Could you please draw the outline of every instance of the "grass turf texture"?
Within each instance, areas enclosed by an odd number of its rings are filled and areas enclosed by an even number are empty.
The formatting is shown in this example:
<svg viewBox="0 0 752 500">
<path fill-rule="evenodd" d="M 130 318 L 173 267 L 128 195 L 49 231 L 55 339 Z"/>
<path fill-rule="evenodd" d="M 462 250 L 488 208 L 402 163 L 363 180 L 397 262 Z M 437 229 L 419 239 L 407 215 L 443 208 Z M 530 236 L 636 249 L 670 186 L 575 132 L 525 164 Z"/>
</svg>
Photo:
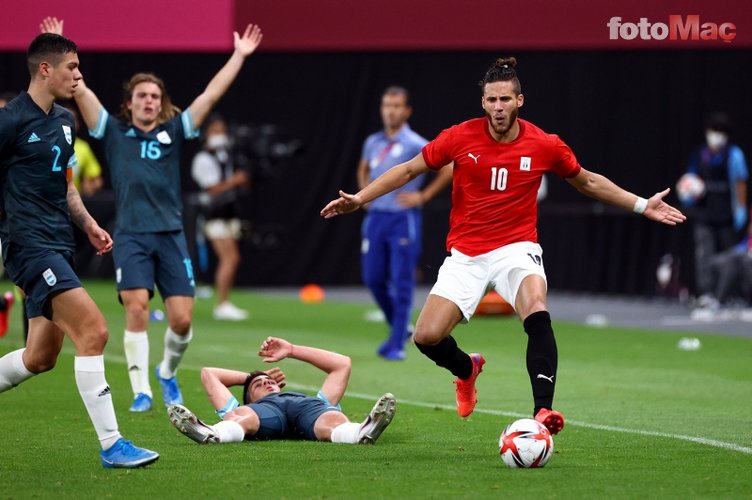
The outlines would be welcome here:
<svg viewBox="0 0 752 500">
<path fill-rule="evenodd" d="M 508 470 L 498 457 L 497 438 L 506 424 L 533 411 L 524 358 L 526 336 L 515 318 L 478 318 L 454 331 L 460 345 L 468 352 L 482 352 L 488 361 L 478 381 L 479 403 L 474 414 L 464 421 L 455 414 L 453 377 L 410 347 L 407 362 L 384 362 L 374 352 L 386 334 L 385 325 L 362 320 L 371 305 L 336 303 L 303 304 L 299 300 L 236 292 L 235 301 L 253 312 L 250 320 L 236 323 L 211 320 L 212 300 L 196 301 L 193 341 L 178 374 L 186 405 L 211 423 L 214 414 L 201 389 L 198 369 L 205 364 L 249 370 L 263 365 L 254 352 L 269 334 L 347 354 L 353 359 L 353 373 L 343 409 L 353 421 L 362 420 L 380 394 L 394 392 L 399 404 L 394 422 L 374 447 L 291 441 L 256 442 L 219 446 L 200 446 L 179 434 L 167 420 L 157 382 L 152 380 L 156 409 L 146 414 L 128 413 L 131 396 L 122 347 L 123 314 L 111 282 L 85 284 L 108 319 L 111 335 L 106 351 L 107 371 L 121 430 L 129 440 L 162 453 L 159 462 L 143 470 L 103 470 L 99 464 L 97 441 L 73 381 L 73 349 L 68 339 L 55 369 L 0 395 L 3 430 L 0 440 L 0 498 L 150 498 L 166 496 L 284 498 L 490 498 L 503 497 L 568 498 L 670 498 L 693 497 L 749 498 L 752 491 L 752 420 L 752 340 L 699 334 L 703 347 L 694 353 L 676 349 L 681 334 L 616 328 L 592 328 L 555 321 L 560 357 L 556 405 L 568 418 L 567 427 L 555 439 L 555 454 L 543 470 Z M 293 359 L 281 362 L 291 389 L 313 392 L 324 378 L 318 370 Z M 21 345 L 20 311 L 17 304 L 11 314 L 11 330 L 0 342 L 0 354 L 17 348 Z M 150 325 L 152 367 L 161 358 L 164 321 Z M 689 441 L 681 436 L 715 440 L 712 445 Z"/>
</svg>

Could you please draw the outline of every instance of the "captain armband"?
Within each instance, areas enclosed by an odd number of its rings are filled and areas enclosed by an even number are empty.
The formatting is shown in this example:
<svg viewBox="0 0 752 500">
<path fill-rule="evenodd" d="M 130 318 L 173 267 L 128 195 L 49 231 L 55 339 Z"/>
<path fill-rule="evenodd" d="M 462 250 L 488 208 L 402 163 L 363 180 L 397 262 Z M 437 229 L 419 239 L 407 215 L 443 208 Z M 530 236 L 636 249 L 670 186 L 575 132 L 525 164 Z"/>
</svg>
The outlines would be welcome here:
<svg viewBox="0 0 752 500">
<path fill-rule="evenodd" d="M 227 413 L 239 407 L 239 403 L 237 399 L 232 395 L 229 400 L 225 406 L 221 409 L 215 410 L 215 411 L 220 418 L 223 419 Z"/>
</svg>

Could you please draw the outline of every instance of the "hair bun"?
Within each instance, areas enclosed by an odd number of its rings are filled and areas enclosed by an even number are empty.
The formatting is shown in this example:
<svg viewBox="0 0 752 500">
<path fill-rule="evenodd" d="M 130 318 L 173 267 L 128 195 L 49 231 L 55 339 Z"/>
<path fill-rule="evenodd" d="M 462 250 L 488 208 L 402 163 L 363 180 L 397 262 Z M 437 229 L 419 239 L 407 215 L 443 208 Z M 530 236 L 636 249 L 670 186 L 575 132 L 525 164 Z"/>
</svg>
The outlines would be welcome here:
<svg viewBox="0 0 752 500">
<path fill-rule="evenodd" d="M 497 58 L 495 65 L 498 67 L 506 69 L 515 68 L 517 64 L 517 61 L 515 57 L 507 57 L 503 58 Z"/>
</svg>

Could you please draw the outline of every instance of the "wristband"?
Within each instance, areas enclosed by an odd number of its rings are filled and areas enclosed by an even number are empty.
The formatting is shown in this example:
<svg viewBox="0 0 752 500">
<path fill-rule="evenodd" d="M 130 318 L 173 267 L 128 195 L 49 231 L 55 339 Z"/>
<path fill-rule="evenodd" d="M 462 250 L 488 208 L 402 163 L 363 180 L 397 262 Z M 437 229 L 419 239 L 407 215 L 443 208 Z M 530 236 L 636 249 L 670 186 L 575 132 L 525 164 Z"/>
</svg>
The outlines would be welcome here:
<svg viewBox="0 0 752 500">
<path fill-rule="evenodd" d="M 646 209 L 648 204 L 648 200 L 644 198 L 638 196 L 633 208 L 633 212 L 637 213 L 638 214 L 642 214 L 644 213 Z"/>
</svg>

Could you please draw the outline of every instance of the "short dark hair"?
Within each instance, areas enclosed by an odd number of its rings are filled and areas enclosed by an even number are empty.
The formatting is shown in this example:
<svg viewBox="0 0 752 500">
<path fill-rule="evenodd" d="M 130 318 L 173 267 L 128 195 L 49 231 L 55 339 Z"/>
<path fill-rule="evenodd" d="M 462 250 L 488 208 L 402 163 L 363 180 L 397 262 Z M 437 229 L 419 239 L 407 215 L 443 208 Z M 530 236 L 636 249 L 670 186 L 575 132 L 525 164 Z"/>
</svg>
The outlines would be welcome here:
<svg viewBox="0 0 752 500">
<path fill-rule="evenodd" d="M 491 83 L 499 81 L 512 81 L 515 94 L 518 95 L 522 93 L 520 82 L 515 69 L 517 62 L 516 58 L 512 57 L 505 57 L 503 58 L 498 58 L 487 70 L 484 77 L 479 83 L 482 93 L 485 89 L 485 85 Z"/>
<path fill-rule="evenodd" d="M 251 403 L 249 392 L 249 388 L 253 380 L 261 376 L 264 376 L 268 378 L 272 378 L 264 371 L 257 370 L 250 372 L 244 384 L 243 389 L 243 405 Z"/>
<path fill-rule="evenodd" d="M 730 134 L 732 129 L 732 121 L 729 115 L 723 112 L 714 112 L 708 116 L 705 126 L 706 129 L 722 132 L 726 134 Z"/>
<path fill-rule="evenodd" d="M 30 44 L 27 51 L 27 63 L 31 78 L 35 75 L 39 64 L 46 59 L 50 59 L 51 64 L 56 65 L 65 53 L 77 53 L 77 46 L 73 41 L 61 35 L 50 33 L 42 33 L 35 38 Z"/>
<path fill-rule="evenodd" d="M 400 95 L 404 96 L 406 105 L 411 107 L 411 102 L 410 95 L 409 91 L 405 88 L 401 86 L 395 85 L 391 85 L 384 90 L 382 97 L 388 95 Z"/>
</svg>

